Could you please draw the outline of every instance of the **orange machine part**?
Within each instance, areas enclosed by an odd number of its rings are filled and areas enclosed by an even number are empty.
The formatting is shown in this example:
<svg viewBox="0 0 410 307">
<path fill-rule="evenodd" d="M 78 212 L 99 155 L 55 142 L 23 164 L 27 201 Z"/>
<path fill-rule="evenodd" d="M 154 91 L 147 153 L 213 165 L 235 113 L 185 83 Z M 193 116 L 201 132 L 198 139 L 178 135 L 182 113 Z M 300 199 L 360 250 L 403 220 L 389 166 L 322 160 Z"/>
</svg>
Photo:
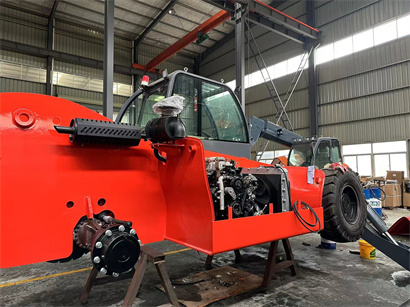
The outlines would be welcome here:
<svg viewBox="0 0 410 307">
<path fill-rule="evenodd" d="M 19 93 L 0 93 L 0 267 L 3 268 L 68 257 L 72 251 L 73 229 L 81 217 L 107 210 L 114 212 L 116 218 L 131 221 L 143 244 L 168 239 L 211 255 L 216 253 L 297 235 L 307 232 L 291 212 L 278 213 L 244 218 L 214 221 L 214 211 L 205 168 L 205 157 L 220 156 L 233 159 L 242 167 L 255 167 L 267 165 L 243 158 L 238 158 L 204 150 L 200 139 L 188 138 L 178 141 L 176 145 L 159 145 L 142 141 L 138 147 L 126 148 L 71 144 L 67 135 L 58 134 L 54 129 L 54 125 L 68 126 L 74 117 L 102 120 L 106 118 L 86 108 L 67 100 L 43 95 Z M 313 207 L 320 219 L 323 228 L 323 211 L 321 206 L 324 172 L 316 170 L 314 184 L 307 184 L 307 167 L 287 167 L 291 184 L 291 201 L 303 200 Z M 156 159 L 151 146 L 155 146 L 168 157 L 166 165 Z M 300 210 L 303 217 L 313 223 L 313 215 L 307 210 Z"/>
</svg>

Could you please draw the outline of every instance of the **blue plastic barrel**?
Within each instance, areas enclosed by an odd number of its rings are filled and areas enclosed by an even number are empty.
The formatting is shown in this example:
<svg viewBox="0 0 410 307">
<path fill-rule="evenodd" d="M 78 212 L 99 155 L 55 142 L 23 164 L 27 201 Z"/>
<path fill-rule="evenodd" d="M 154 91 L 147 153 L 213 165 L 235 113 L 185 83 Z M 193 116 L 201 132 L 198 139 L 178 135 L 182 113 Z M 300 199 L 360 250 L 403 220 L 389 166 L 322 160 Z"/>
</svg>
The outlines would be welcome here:
<svg viewBox="0 0 410 307">
<path fill-rule="evenodd" d="M 381 189 L 379 188 L 372 188 L 370 189 L 364 189 L 364 193 L 366 198 L 375 211 L 380 215 L 378 216 L 382 216 L 382 201 L 380 200 L 381 198 Z M 370 191 L 371 189 L 373 192 L 373 193 Z"/>
</svg>

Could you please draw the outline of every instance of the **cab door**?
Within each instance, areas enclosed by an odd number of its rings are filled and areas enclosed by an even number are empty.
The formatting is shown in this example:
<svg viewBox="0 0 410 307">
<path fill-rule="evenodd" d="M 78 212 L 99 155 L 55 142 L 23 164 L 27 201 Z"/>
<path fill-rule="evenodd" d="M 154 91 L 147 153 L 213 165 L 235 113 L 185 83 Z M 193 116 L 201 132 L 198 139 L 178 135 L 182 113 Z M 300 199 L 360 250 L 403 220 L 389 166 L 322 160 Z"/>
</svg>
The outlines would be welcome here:
<svg viewBox="0 0 410 307">
<path fill-rule="evenodd" d="M 336 139 L 324 138 L 326 139 L 320 139 L 316 146 L 315 152 L 315 156 L 313 165 L 319 169 L 323 169 L 329 166 L 334 163 L 342 163 L 342 157 L 341 157 L 339 141 Z"/>
</svg>

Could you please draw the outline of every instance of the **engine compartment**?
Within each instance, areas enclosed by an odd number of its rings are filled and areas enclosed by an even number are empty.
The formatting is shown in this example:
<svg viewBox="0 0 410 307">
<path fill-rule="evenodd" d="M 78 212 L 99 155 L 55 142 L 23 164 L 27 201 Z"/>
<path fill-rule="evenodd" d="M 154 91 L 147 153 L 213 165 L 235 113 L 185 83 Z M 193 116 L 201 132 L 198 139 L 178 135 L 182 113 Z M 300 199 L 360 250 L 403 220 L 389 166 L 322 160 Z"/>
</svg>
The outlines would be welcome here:
<svg viewBox="0 0 410 307">
<path fill-rule="evenodd" d="M 210 157 L 205 159 L 207 175 L 213 202 L 215 214 L 215 220 L 224 220 L 229 218 L 228 208 L 232 206 L 232 217 L 237 218 L 262 215 L 269 213 L 269 204 L 272 203 L 273 207 L 273 212 L 280 212 L 289 211 L 289 182 L 287 179 L 286 170 L 282 168 L 266 168 L 248 169 L 244 170 L 233 160 L 220 157 Z"/>
</svg>

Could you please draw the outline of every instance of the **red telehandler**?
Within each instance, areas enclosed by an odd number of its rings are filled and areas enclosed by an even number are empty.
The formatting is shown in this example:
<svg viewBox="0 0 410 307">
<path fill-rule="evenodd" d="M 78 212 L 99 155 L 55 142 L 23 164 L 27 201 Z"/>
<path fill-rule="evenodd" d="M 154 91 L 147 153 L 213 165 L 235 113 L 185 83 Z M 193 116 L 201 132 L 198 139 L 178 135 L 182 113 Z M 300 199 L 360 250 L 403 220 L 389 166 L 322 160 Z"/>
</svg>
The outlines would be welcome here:
<svg viewBox="0 0 410 307">
<path fill-rule="evenodd" d="M 117 275 L 131 269 L 138 259 L 141 243 L 169 240 L 210 255 L 312 232 L 320 232 L 323 237 L 338 242 L 357 241 L 367 229 L 366 218 L 368 214 L 361 184 L 356 174 L 343 165 L 338 140 L 331 138 L 304 139 L 292 132 L 257 118 L 252 118 L 249 127 L 235 95 L 225 84 L 178 70 L 142 88 L 129 98 L 113 122 L 91 110 L 70 101 L 50 96 L 22 93 L 0 93 L 0 267 L 4 268 L 46 261 L 69 261 L 90 252 L 93 265 L 104 274 Z M 291 147 L 288 167 L 273 166 L 249 160 L 251 146 L 261 136 Z M 167 97 L 181 96 L 185 98 L 185 106 L 180 114 L 168 116 L 153 113 L 153 105 Z M 402 258 L 408 256 L 408 248 L 398 246 L 404 250 Z M 163 106 L 164 115 L 173 107 Z M 389 238 L 377 233 L 384 241 L 389 242 Z"/>
</svg>

